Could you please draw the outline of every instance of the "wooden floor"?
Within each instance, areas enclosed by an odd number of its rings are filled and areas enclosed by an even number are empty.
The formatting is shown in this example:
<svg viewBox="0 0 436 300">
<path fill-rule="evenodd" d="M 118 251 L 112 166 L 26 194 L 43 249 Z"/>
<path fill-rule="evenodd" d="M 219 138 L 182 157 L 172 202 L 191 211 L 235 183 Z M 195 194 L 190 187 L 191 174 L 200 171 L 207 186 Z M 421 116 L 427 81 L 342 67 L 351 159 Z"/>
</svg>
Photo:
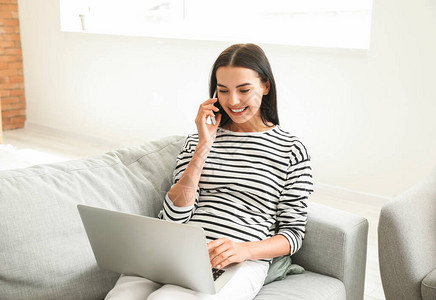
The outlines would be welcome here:
<svg viewBox="0 0 436 300">
<path fill-rule="evenodd" d="M 16 130 L 3 132 L 3 143 L 12 145 L 19 149 L 32 149 L 46 154 L 53 157 L 53 161 L 65 160 L 101 154 L 117 148 L 127 146 L 115 143 L 109 144 L 96 143 L 88 139 L 83 139 L 62 134 L 45 130 L 37 129 L 20 129 Z M 310 201 L 320 203 L 363 216 L 369 220 L 368 253 L 365 287 L 365 300 L 381 300 L 385 299 L 382 287 L 379 273 L 377 247 L 377 226 L 381 207 L 384 202 L 369 201 L 367 202 L 354 199 L 345 193 L 343 196 L 326 193 L 321 191 L 316 191 L 311 195 Z M 43 163 L 47 163 L 47 157 L 45 155 Z M 38 163 L 37 160 L 31 163 Z"/>
</svg>

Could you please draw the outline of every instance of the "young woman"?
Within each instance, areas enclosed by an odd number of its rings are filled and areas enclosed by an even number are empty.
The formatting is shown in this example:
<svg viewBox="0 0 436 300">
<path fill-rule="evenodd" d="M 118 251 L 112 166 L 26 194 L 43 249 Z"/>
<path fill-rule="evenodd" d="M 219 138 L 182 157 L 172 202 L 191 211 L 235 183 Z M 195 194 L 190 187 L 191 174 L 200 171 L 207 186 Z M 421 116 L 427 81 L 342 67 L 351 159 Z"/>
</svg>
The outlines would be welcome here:
<svg viewBox="0 0 436 300">
<path fill-rule="evenodd" d="M 275 81 L 266 55 L 259 46 L 252 44 L 235 44 L 220 53 L 212 69 L 210 83 L 210 98 L 201 104 L 195 121 L 198 133 L 188 136 L 177 158 L 172 187 L 166 195 L 160 217 L 167 220 L 198 225 L 205 229 L 212 268 L 221 269 L 232 263 L 243 263 L 241 267 L 228 283 L 215 295 L 207 295 L 172 285 L 163 285 L 138 277 L 122 276 L 105 299 L 253 299 L 262 287 L 272 258 L 284 255 L 291 255 L 300 249 L 304 237 L 307 213 L 307 199 L 312 190 L 312 179 L 309 153 L 299 139 L 281 128 L 278 118 Z"/>
</svg>

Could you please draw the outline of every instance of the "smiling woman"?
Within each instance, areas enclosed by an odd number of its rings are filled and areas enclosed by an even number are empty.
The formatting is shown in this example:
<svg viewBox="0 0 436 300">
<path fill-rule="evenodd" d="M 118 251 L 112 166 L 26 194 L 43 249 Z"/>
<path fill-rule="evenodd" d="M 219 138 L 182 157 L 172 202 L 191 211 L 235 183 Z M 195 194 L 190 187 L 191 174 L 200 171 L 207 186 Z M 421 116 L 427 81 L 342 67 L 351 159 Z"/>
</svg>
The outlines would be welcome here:
<svg viewBox="0 0 436 300">
<path fill-rule="evenodd" d="M 369 46 L 372 0 L 356 0 L 352 1 L 340 0 L 277 0 L 273 1 L 255 0 L 223 0 L 219 1 L 205 0 L 153 0 L 149 1 L 137 0 L 81 0 L 75 1 L 61 0 L 61 30 L 68 31 L 170 38 L 240 42 L 245 41 L 250 42 L 319 47 L 350 48 L 367 49 Z"/>
<path fill-rule="evenodd" d="M 211 267 L 226 272 L 231 264 L 239 264 L 240 267 L 221 290 L 211 296 L 173 285 L 155 283 L 145 278 L 123 275 L 105 299 L 167 299 L 252 300 L 263 286 L 272 258 L 294 254 L 302 247 L 307 218 L 307 198 L 313 190 L 310 157 L 305 146 L 298 138 L 279 126 L 275 83 L 270 65 L 263 50 L 255 44 L 235 44 L 224 50 L 217 58 L 212 68 L 209 95 L 215 95 L 218 89 L 218 98 L 210 98 L 200 103 L 196 119 L 197 133 L 188 135 L 177 157 L 172 186 L 166 194 L 159 217 L 165 220 L 199 226 L 205 231 Z M 216 123 L 207 124 L 207 118 L 216 117 Z"/>
</svg>

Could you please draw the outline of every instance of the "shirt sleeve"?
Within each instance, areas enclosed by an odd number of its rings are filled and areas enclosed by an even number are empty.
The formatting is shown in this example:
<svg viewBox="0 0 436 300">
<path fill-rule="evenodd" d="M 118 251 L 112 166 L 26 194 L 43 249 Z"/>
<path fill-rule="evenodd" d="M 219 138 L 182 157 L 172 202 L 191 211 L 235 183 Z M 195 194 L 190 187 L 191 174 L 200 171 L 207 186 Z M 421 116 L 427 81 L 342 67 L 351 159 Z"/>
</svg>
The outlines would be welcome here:
<svg viewBox="0 0 436 300">
<path fill-rule="evenodd" d="M 300 249 L 305 235 L 305 229 L 307 221 L 307 201 L 308 197 L 313 191 L 312 171 L 310 161 L 310 156 L 302 143 L 298 143 L 291 152 L 290 166 L 288 167 L 286 183 L 279 199 L 277 210 L 278 234 L 285 236 L 288 240 L 290 244 L 290 255 L 292 255 Z"/>
<path fill-rule="evenodd" d="M 198 186 L 196 191 L 191 191 L 195 194 L 195 202 L 193 205 L 185 207 L 176 207 L 169 197 L 167 191 L 163 204 L 163 208 L 159 214 L 158 217 L 162 219 L 176 222 L 181 223 L 185 223 L 189 221 L 192 216 L 194 211 L 197 206 L 200 190 Z M 172 184 L 171 188 L 179 181 L 185 171 L 187 166 L 191 160 L 195 150 L 197 142 L 194 136 L 190 134 L 186 139 L 176 160 L 176 165 L 175 169 L 173 173 Z"/>
</svg>

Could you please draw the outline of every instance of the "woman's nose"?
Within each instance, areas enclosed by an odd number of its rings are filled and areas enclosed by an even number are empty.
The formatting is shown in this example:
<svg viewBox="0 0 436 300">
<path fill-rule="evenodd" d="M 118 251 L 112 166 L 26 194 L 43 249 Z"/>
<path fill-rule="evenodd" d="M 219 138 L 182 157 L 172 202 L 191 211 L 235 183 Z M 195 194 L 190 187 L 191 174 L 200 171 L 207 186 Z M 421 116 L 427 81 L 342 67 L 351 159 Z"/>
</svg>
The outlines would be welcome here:
<svg viewBox="0 0 436 300">
<path fill-rule="evenodd" d="M 239 95 L 237 93 L 233 92 L 234 93 L 230 93 L 228 103 L 231 104 L 229 105 L 234 107 L 237 106 L 240 102 Z"/>
</svg>

